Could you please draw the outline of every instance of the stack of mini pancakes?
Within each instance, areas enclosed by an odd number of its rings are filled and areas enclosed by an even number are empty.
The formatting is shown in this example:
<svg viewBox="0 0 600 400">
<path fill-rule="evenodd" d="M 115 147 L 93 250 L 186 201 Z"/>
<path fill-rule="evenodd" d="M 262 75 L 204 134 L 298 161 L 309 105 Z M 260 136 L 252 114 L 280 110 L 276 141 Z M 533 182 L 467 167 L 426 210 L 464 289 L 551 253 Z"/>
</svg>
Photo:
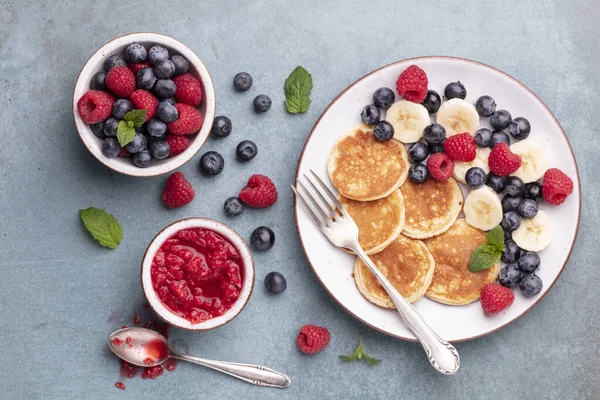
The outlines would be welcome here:
<svg viewBox="0 0 600 400">
<path fill-rule="evenodd" d="M 500 267 L 499 262 L 491 268 L 480 272 L 469 272 L 468 265 L 472 251 L 481 244 L 486 242 L 485 232 L 468 225 L 460 215 L 463 204 L 463 193 L 456 180 L 438 181 L 431 179 L 422 184 L 414 184 L 407 178 L 410 165 L 407 152 L 403 144 L 395 139 L 385 142 L 377 141 L 370 126 L 361 125 L 339 139 L 331 152 L 327 164 L 330 179 L 340 193 L 340 201 L 359 226 L 359 242 L 367 254 L 400 293 L 410 302 L 414 302 L 424 296 L 444 304 L 457 305 L 467 304 L 479 299 L 481 288 L 496 280 Z M 354 271 L 354 279 L 359 290 L 367 300 L 381 307 L 394 308 L 393 304 L 383 288 L 361 260 L 357 259 Z"/>
</svg>

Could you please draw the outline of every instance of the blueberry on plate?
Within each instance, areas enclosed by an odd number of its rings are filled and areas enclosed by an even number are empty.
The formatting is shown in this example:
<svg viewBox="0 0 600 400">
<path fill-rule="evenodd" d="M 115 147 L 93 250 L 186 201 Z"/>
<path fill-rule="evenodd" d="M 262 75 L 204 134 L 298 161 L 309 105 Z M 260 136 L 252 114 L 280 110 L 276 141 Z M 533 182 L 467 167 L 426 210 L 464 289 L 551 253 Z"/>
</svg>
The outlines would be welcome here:
<svg viewBox="0 0 600 400">
<path fill-rule="evenodd" d="M 518 229 L 521 223 L 521 219 L 517 212 L 513 211 L 507 211 L 503 216 L 502 220 L 500 224 L 502 228 L 502 229 L 507 231 L 512 232 L 517 229 Z"/>
<path fill-rule="evenodd" d="M 213 136 L 221 138 L 229 136 L 232 130 L 232 122 L 228 117 L 224 116 L 216 116 L 211 129 L 211 133 Z"/>
<path fill-rule="evenodd" d="M 512 240 L 512 237 L 510 232 L 503 231 L 504 235 L 504 240 L 505 242 L 509 240 Z"/>
<path fill-rule="evenodd" d="M 146 137 L 142 134 L 137 132 L 131 142 L 128 143 L 125 147 L 129 152 L 133 154 L 138 153 L 146 149 L 147 145 L 147 141 Z"/>
<path fill-rule="evenodd" d="M 118 119 L 123 119 L 125 115 L 129 112 L 133 110 L 133 105 L 129 100 L 125 99 L 118 99 L 113 103 L 112 112 L 113 117 L 117 118 Z"/>
<path fill-rule="evenodd" d="M 486 181 L 487 176 L 485 172 L 482 168 L 478 167 L 472 167 L 467 170 L 465 176 L 465 180 L 467 185 L 475 189 L 480 187 L 484 185 Z"/>
<path fill-rule="evenodd" d="M 107 72 L 111 69 L 118 66 L 125 66 L 127 65 L 124 59 L 118 54 L 113 54 L 106 58 L 106 59 L 104 63 L 104 70 Z"/>
<path fill-rule="evenodd" d="M 413 183 L 420 184 L 425 182 L 429 178 L 429 173 L 427 167 L 423 163 L 419 162 L 418 163 L 412 164 L 409 170 L 409 178 Z"/>
<path fill-rule="evenodd" d="M 502 131 L 494 131 L 492 134 L 489 147 L 492 148 L 497 144 L 502 142 L 505 143 L 510 146 L 510 138 L 506 132 Z"/>
<path fill-rule="evenodd" d="M 524 199 L 519 205 L 517 211 L 519 215 L 523 218 L 530 219 L 536 216 L 539 208 L 538 204 L 535 200 L 531 199 Z"/>
<path fill-rule="evenodd" d="M 150 153 L 153 158 L 161 160 L 166 158 L 169 156 L 170 152 L 170 146 L 167 142 L 163 141 L 158 141 L 150 144 L 149 149 Z"/>
<path fill-rule="evenodd" d="M 517 211 L 518 207 L 521 203 L 523 199 L 520 197 L 515 197 L 507 195 L 505 195 L 501 201 L 501 202 L 503 213 L 506 213 L 510 211 Z"/>
<path fill-rule="evenodd" d="M 385 87 L 383 87 L 376 90 L 373 95 L 373 102 L 376 107 L 380 109 L 387 109 L 393 104 L 395 99 L 395 95 L 392 89 Z"/>
<path fill-rule="evenodd" d="M 505 182 L 505 177 L 501 176 L 498 176 L 492 173 L 489 173 L 486 180 L 486 185 L 493 189 L 496 193 L 500 193 L 504 190 Z"/>
<path fill-rule="evenodd" d="M 179 112 L 176 107 L 166 102 L 159 104 L 157 108 L 157 115 L 160 120 L 166 123 L 173 122 L 177 120 L 179 116 Z"/>
<path fill-rule="evenodd" d="M 171 60 L 175 66 L 175 75 L 178 75 L 186 73 L 189 69 L 189 64 L 188 60 L 184 57 L 180 55 L 175 55 L 171 57 Z"/>
<path fill-rule="evenodd" d="M 173 80 L 169 79 L 160 79 L 156 81 L 154 89 L 157 97 L 162 98 L 170 98 L 175 95 L 176 90 L 176 86 Z"/>
<path fill-rule="evenodd" d="M 430 114 L 438 113 L 437 112 L 441 105 L 441 98 L 437 92 L 429 89 L 424 100 L 421 104 L 427 109 Z"/>
<path fill-rule="evenodd" d="M 414 163 L 420 162 L 426 159 L 429 155 L 429 150 L 426 144 L 422 142 L 417 142 L 409 145 L 408 151 L 411 161 Z"/>
<path fill-rule="evenodd" d="M 475 104 L 475 107 L 479 115 L 483 117 L 489 117 L 495 112 L 496 108 L 496 104 L 494 99 L 491 96 L 485 95 L 478 98 Z"/>
<path fill-rule="evenodd" d="M 269 228 L 265 226 L 260 226 L 252 232 L 250 240 L 252 248 L 257 251 L 266 251 L 272 248 L 274 244 L 275 240 L 275 235 L 273 231 Z"/>
<path fill-rule="evenodd" d="M 521 250 L 515 242 L 511 239 L 505 241 L 505 247 L 501 259 L 504 263 L 509 264 L 517 262 L 521 254 Z"/>
<path fill-rule="evenodd" d="M 388 141 L 392 139 L 394 135 L 394 128 L 389 122 L 385 121 L 379 121 L 375 126 L 374 131 L 374 135 L 376 139 L 383 142 Z"/>
<path fill-rule="evenodd" d="M 446 138 L 446 132 L 444 127 L 436 123 L 428 125 L 424 130 L 423 135 L 425 141 L 429 144 L 439 144 L 443 143 Z"/>
<path fill-rule="evenodd" d="M 509 132 L 515 140 L 522 140 L 526 139 L 529 135 L 531 130 L 531 126 L 529 122 L 526 118 L 520 117 L 516 117 L 518 118 L 513 119 L 508 127 Z"/>
<path fill-rule="evenodd" d="M 537 202 L 541 201 L 542 197 L 542 184 L 541 184 L 537 182 L 526 183 L 523 194 L 525 198 L 534 200 Z"/>
<path fill-rule="evenodd" d="M 522 274 L 516 264 L 509 263 L 502 268 L 499 273 L 498 278 L 498 282 L 503 286 L 508 288 L 512 288 L 517 286 L 521 280 Z"/>
<path fill-rule="evenodd" d="M 230 197 L 225 201 L 224 206 L 224 210 L 227 215 L 232 216 L 237 216 L 243 213 L 244 209 L 244 206 L 242 201 L 237 197 Z"/>
<path fill-rule="evenodd" d="M 104 71 L 100 71 L 93 75 L 93 76 L 90 83 L 90 88 L 93 90 L 102 90 L 102 91 L 106 90 L 106 72 Z"/>
<path fill-rule="evenodd" d="M 522 196 L 525 186 L 523 182 L 519 177 L 514 176 L 510 176 L 506 178 L 504 191 L 507 195 L 515 197 L 518 196 Z"/>
<path fill-rule="evenodd" d="M 104 135 L 107 137 L 116 137 L 117 135 L 118 123 L 119 125 L 120 120 L 116 118 L 112 117 L 110 117 L 105 121 L 104 128 Z"/>
<path fill-rule="evenodd" d="M 245 72 L 241 72 L 237 74 L 236 74 L 233 81 L 234 86 L 235 90 L 239 92 L 243 92 L 248 90 L 252 87 L 253 81 L 253 79 L 251 75 Z"/>
<path fill-rule="evenodd" d="M 254 98 L 253 103 L 254 109 L 256 113 L 264 113 L 268 111 L 271 107 L 272 103 L 271 99 L 266 95 L 263 94 L 259 95 Z"/>
<path fill-rule="evenodd" d="M 435 144 L 430 143 L 429 142 L 428 147 L 430 154 L 439 153 L 444 152 L 445 150 L 443 144 L 444 143 L 433 143 Z"/>
<path fill-rule="evenodd" d="M 140 152 L 133 155 L 133 161 L 136 166 L 140 168 L 146 168 L 151 166 L 152 162 L 152 157 L 149 151 L 148 150 L 144 150 Z"/>
<path fill-rule="evenodd" d="M 535 252 L 531 251 L 526 251 L 521 254 L 517 262 L 520 270 L 524 273 L 532 273 L 536 271 L 539 267 L 541 262 L 539 255 Z"/>
<path fill-rule="evenodd" d="M 126 48 L 124 53 L 126 61 L 129 63 L 137 63 L 141 62 L 145 60 L 147 56 L 147 51 L 145 47 L 137 42 L 129 44 Z"/>
<path fill-rule="evenodd" d="M 175 64 L 169 59 L 160 61 L 154 68 L 155 76 L 159 79 L 170 79 L 174 76 L 175 72 Z"/>
<path fill-rule="evenodd" d="M 529 297 L 534 296 L 540 293 L 543 287 L 542 281 L 540 277 L 532 273 L 533 274 L 528 274 L 523 277 L 519 283 L 519 287 L 523 295 Z"/>
<path fill-rule="evenodd" d="M 202 155 L 200 162 L 200 166 L 201 170 L 205 175 L 212 176 L 219 174 L 224 168 L 224 160 L 222 156 L 218 152 L 214 151 L 209 151 Z"/>
<path fill-rule="evenodd" d="M 101 150 L 104 155 L 105 156 L 109 158 L 113 158 L 117 156 L 121 150 L 120 144 L 119 143 L 117 139 L 112 137 L 111 137 L 104 139 L 102 142 Z"/>
<path fill-rule="evenodd" d="M 95 135 L 100 138 L 105 138 L 104 129 L 105 120 L 100 122 L 95 124 L 88 125 L 90 126 L 90 128 Z"/>
<path fill-rule="evenodd" d="M 287 284 L 285 277 L 281 273 L 277 272 L 271 272 L 266 275 L 264 282 L 266 288 L 269 293 L 275 294 L 279 294 L 286 290 Z"/>
<path fill-rule="evenodd" d="M 491 140 L 492 136 L 492 132 L 490 129 L 486 128 L 481 128 L 476 131 L 474 138 L 475 142 L 478 147 L 489 147 L 490 145 Z"/>
<path fill-rule="evenodd" d="M 149 49 L 147 57 L 149 62 L 152 66 L 156 66 L 162 61 L 169 59 L 169 54 L 168 50 L 164 47 L 159 45 L 154 45 Z"/>
<path fill-rule="evenodd" d="M 506 110 L 502 109 L 496 111 L 491 115 L 490 119 L 490 123 L 492 127 L 496 130 L 503 130 L 507 128 L 512 120 L 511 113 Z"/>
<path fill-rule="evenodd" d="M 142 89 L 149 91 L 152 90 L 157 80 L 154 71 L 150 68 L 142 68 L 136 75 L 136 84 L 137 88 Z"/>
<path fill-rule="evenodd" d="M 167 130 L 167 125 L 163 122 L 155 118 L 153 118 L 146 123 L 146 133 L 147 138 L 151 141 L 161 141 L 165 138 Z"/>
<path fill-rule="evenodd" d="M 257 146 L 253 141 L 247 140 L 243 140 L 237 145 L 236 150 L 236 155 L 238 160 L 246 162 L 252 160 L 257 154 L 258 150 Z"/>
<path fill-rule="evenodd" d="M 447 85 L 444 90 L 444 95 L 447 100 L 453 99 L 454 98 L 465 99 L 467 94 L 465 86 L 459 81 L 455 82 L 452 82 Z"/>
<path fill-rule="evenodd" d="M 374 105 L 368 105 L 363 108 L 361 115 L 361 119 L 364 124 L 369 125 L 376 125 L 380 121 L 381 117 L 381 113 L 379 109 Z"/>
</svg>

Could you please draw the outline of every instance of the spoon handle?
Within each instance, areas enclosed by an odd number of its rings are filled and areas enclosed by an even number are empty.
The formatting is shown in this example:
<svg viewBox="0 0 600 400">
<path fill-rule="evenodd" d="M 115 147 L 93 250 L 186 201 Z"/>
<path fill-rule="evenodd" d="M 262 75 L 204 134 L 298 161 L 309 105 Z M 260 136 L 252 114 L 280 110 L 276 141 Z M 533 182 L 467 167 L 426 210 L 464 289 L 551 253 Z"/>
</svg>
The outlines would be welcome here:
<svg viewBox="0 0 600 400">
<path fill-rule="evenodd" d="M 288 376 L 265 367 L 257 365 L 228 362 L 210 360 L 183 354 L 171 351 L 170 357 L 173 358 L 201 365 L 224 373 L 255 385 L 281 388 L 285 388 L 290 385 L 291 381 Z"/>
</svg>

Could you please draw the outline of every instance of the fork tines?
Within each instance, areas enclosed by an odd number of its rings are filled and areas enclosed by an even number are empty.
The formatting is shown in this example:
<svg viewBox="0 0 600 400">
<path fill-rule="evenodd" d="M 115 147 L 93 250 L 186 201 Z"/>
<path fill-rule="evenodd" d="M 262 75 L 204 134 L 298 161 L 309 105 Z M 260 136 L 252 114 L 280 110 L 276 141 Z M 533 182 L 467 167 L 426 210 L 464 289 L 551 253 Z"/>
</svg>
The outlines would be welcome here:
<svg viewBox="0 0 600 400">
<path fill-rule="evenodd" d="M 317 174 L 310 170 L 310 175 L 303 174 L 302 178 L 297 180 L 296 187 L 292 186 L 297 197 L 301 200 L 314 222 L 320 227 L 329 227 L 334 223 L 349 216 L 341 204 L 333 193 Z M 307 188 L 303 181 L 307 182 L 312 191 Z M 316 192 L 316 197 L 312 194 Z"/>
</svg>

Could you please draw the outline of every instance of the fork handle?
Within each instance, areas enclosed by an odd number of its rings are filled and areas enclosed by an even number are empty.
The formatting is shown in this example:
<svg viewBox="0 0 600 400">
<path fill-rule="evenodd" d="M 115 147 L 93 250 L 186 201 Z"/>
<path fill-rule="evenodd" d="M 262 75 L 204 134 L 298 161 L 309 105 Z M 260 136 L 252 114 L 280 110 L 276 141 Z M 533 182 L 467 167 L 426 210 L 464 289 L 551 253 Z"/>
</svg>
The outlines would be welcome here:
<svg viewBox="0 0 600 400">
<path fill-rule="evenodd" d="M 396 307 L 398 312 L 411 330 L 420 342 L 426 353 L 430 364 L 439 372 L 446 374 L 455 374 L 458 370 L 460 366 L 460 360 L 459 355 L 455 347 L 438 336 L 427 324 L 421 316 L 416 310 L 393 286 L 357 243 L 352 249 L 367 266 L 384 288 L 392 300 Z"/>
</svg>

